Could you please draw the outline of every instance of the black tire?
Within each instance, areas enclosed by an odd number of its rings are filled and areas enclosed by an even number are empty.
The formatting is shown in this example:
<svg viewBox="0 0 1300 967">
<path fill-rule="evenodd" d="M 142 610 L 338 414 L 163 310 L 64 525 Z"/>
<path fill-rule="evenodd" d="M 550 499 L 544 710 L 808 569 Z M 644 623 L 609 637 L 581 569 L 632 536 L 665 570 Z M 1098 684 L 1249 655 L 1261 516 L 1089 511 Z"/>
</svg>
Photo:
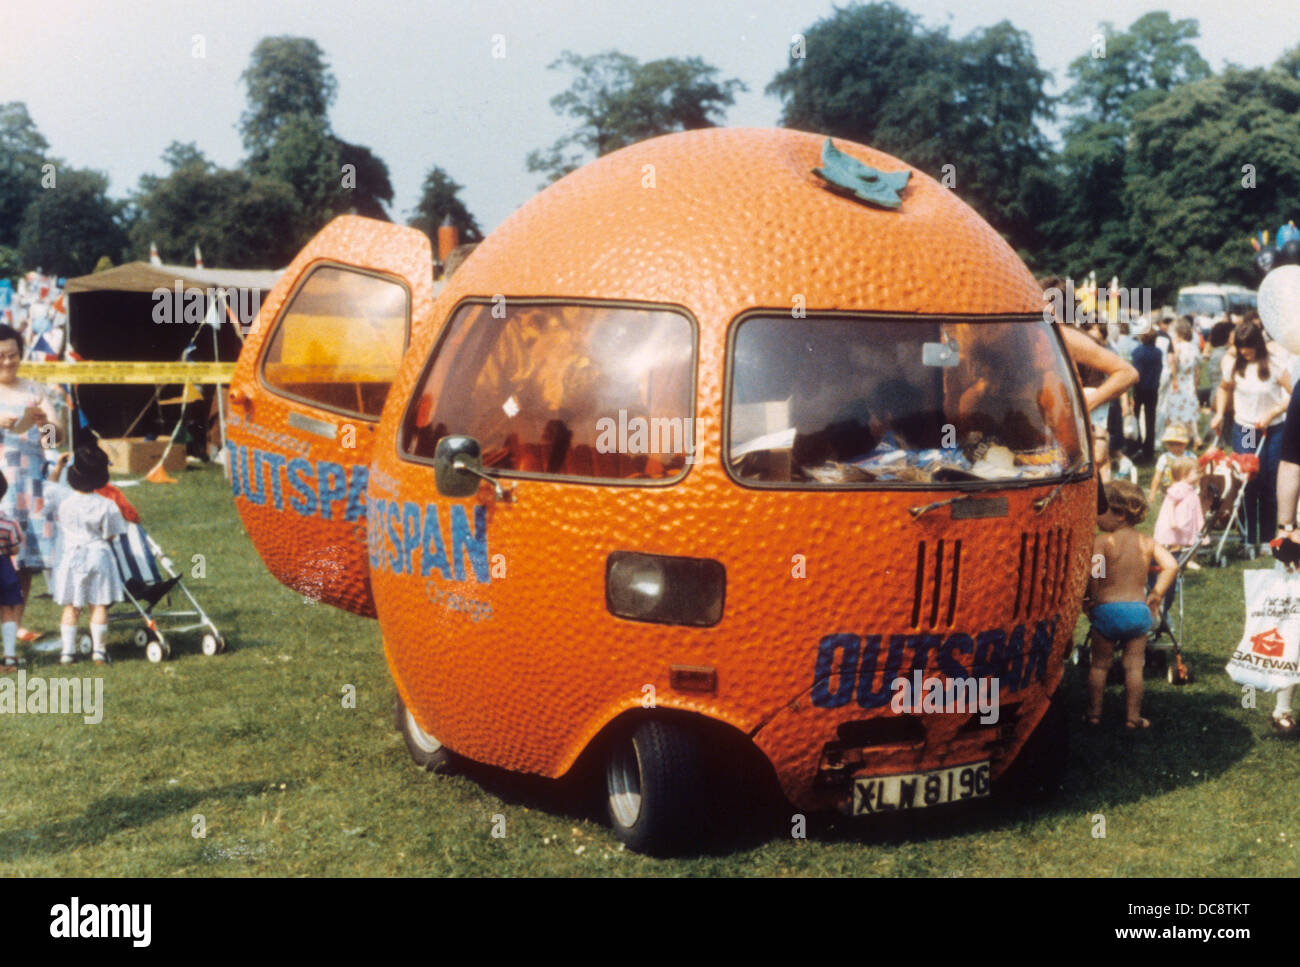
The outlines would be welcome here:
<svg viewBox="0 0 1300 967">
<path fill-rule="evenodd" d="M 1050 798 L 1059 792 L 1067 771 L 1069 758 L 1069 733 L 1063 687 L 1059 685 L 1057 691 L 1036 729 L 1022 747 L 1016 759 L 998 780 L 996 790 L 999 794 L 1024 801 L 1042 801 Z"/>
<path fill-rule="evenodd" d="M 427 771 L 440 774 L 448 774 L 455 770 L 455 754 L 433 736 L 425 732 L 415 720 L 398 695 L 395 706 L 395 724 L 398 732 L 402 735 L 411 758 L 419 767 Z"/>
<path fill-rule="evenodd" d="M 696 846 L 707 828 L 702 795 L 707 776 L 702 745 L 697 731 L 679 720 L 645 719 L 616 730 L 605 748 L 606 806 L 610 824 L 617 838 L 633 850 L 652 855 L 667 855 Z"/>
</svg>

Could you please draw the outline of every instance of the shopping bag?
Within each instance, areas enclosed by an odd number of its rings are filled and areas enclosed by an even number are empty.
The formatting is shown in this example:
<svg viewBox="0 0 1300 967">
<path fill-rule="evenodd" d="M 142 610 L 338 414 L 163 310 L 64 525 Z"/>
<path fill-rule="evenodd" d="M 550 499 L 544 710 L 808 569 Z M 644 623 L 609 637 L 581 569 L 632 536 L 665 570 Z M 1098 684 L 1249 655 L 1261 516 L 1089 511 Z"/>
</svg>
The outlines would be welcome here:
<svg viewBox="0 0 1300 967">
<path fill-rule="evenodd" d="M 1269 693 L 1300 683 L 1300 574 L 1277 565 L 1273 570 L 1256 569 L 1244 571 L 1246 611 L 1245 631 L 1225 670 L 1234 681 Z"/>
</svg>

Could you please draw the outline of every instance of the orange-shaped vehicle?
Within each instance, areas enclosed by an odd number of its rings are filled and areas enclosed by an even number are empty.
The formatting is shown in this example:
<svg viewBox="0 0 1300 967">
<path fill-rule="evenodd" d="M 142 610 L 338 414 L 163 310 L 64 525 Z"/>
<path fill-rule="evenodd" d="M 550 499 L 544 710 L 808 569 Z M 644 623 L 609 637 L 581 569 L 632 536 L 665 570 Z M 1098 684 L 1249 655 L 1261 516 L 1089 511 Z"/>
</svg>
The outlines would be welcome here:
<svg viewBox="0 0 1300 967">
<path fill-rule="evenodd" d="M 267 302 L 232 385 L 233 491 L 252 538 L 275 576 L 306 594 L 379 619 L 408 747 L 430 769 L 456 755 L 521 772 L 560 778 L 588 751 L 603 765 L 612 828 L 634 848 L 655 851 L 683 845 L 696 829 L 721 739 L 761 754 L 798 810 L 838 809 L 856 815 L 940 806 L 989 795 L 1019 757 L 1040 770 L 1063 754 L 1057 692 L 1085 584 L 1096 497 L 1078 382 L 1032 275 L 998 234 L 946 188 L 887 154 L 788 130 L 711 129 L 653 139 L 592 162 L 534 197 L 487 239 L 434 297 L 427 240 L 417 232 L 356 218 L 337 219 L 303 251 Z M 910 171 L 896 209 L 866 203 L 822 175 L 835 148 L 860 179 Z"/>
</svg>

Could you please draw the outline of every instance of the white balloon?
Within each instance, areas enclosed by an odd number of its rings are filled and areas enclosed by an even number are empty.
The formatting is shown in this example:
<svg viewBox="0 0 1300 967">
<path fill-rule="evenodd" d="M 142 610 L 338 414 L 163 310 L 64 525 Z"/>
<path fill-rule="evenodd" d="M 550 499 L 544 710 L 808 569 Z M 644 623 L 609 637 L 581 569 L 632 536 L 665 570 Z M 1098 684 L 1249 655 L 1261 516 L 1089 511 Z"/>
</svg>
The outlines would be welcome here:
<svg viewBox="0 0 1300 967">
<path fill-rule="evenodd" d="M 1300 354 L 1300 266 L 1286 265 L 1274 269 L 1265 277 L 1258 290 L 1257 307 L 1262 322 L 1268 335 L 1293 354 Z"/>
</svg>

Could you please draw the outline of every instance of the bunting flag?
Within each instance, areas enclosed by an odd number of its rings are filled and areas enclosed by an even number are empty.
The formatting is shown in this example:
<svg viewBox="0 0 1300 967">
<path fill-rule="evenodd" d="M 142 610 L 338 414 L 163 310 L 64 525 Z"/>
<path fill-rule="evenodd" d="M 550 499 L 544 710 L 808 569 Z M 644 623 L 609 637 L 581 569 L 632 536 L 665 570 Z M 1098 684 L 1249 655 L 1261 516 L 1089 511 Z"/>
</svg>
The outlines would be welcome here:
<svg viewBox="0 0 1300 967">
<path fill-rule="evenodd" d="M 47 340 L 46 335 L 42 334 L 35 339 L 29 351 L 29 359 L 38 362 L 53 362 L 58 361 L 59 357 L 57 352 Z"/>
<path fill-rule="evenodd" d="M 200 401 L 203 397 L 201 392 L 196 385 L 190 383 L 186 383 L 180 396 L 166 399 L 159 399 L 159 405 L 165 405 L 186 404 Z"/>
</svg>

